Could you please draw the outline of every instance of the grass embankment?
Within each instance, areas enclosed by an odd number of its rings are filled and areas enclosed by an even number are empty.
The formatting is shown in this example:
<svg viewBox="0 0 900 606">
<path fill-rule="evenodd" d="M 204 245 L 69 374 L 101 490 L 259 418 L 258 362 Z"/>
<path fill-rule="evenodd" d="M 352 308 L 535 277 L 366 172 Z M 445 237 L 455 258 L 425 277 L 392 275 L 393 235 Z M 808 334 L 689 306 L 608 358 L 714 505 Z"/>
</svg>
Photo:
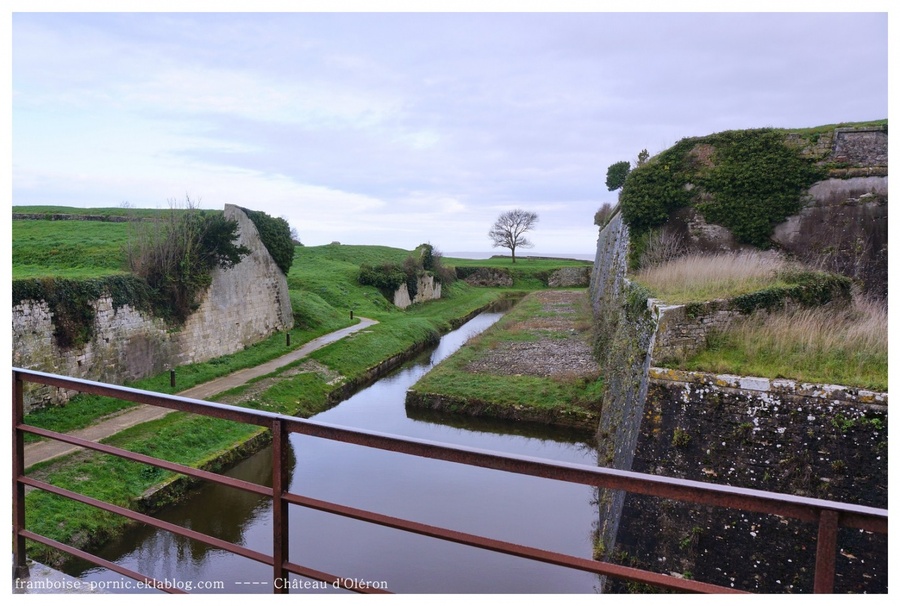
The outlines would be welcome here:
<svg viewBox="0 0 900 606">
<path fill-rule="evenodd" d="M 786 263 L 775 256 L 752 252 L 735 254 L 693 255 L 678 258 L 667 263 L 642 270 L 634 276 L 634 280 L 648 288 L 654 296 L 668 303 L 680 304 L 730 298 L 767 288 L 787 285 L 779 276 L 786 267 Z"/>
<path fill-rule="evenodd" d="M 887 311 L 884 305 L 856 300 L 851 307 L 842 309 L 831 308 L 793 309 L 767 315 L 756 314 L 735 321 L 724 331 L 711 334 L 705 350 L 686 360 L 681 366 L 685 369 L 721 373 L 794 379 L 805 382 L 835 384 L 884 391 L 888 390 L 888 350 Z"/>
<path fill-rule="evenodd" d="M 679 364 L 682 369 L 711 372 L 793 379 L 807 382 L 836 384 L 887 391 L 887 311 L 884 305 L 855 299 L 850 307 L 833 304 L 810 308 L 782 307 L 767 313 L 756 313 L 734 320 L 726 329 L 709 334 L 706 349 Z M 685 303 L 732 298 L 763 290 L 791 286 L 791 272 L 797 269 L 773 257 L 754 253 L 684 257 L 638 273 L 634 279 L 649 289 L 653 295 L 669 303 Z"/>
<path fill-rule="evenodd" d="M 434 406 L 451 411 L 483 416 L 537 421 L 558 425 L 594 428 L 602 396 L 603 383 L 595 364 L 587 371 L 573 370 L 566 363 L 554 368 L 552 357 L 564 351 L 569 355 L 590 357 L 587 335 L 591 325 L 588 304 L 554 309 L 533 294 L 528 296 L 497 323 L 433 369 L 412 388 L 413 395 L 407 401 L 412 405 L 429 407 Z"/>
<path fill-rule="evenodd" d="M 450 266 L 468 268 L 491 268 L 500 269 L 508 273 L 513 280 L 513 287 L 530 290 L 546 288 L 548 276 L 555 270 L 564 267 L 574 267 L 591 265 L 591 262 L 569 259 L 558 259 L 542 257 L 517 257 L 514 264 L 510 256 L 497 255 L 487 259 L 480 259 L 444 258 L 444 264 Z"/>
<path fill-rule="evenodd" d="M 388 303 L 376 288 L 360 286 L 356 280 L 359 264 L 402 261 L 410 252 L 381 247 L 331 245 L 320 247 L 298 247 L 288 281 L 297 326 L 291 332 L 292 349 L 317 336 L 353 323 L 349 312 L 377 319 L 380 324 L 315 352 L 312 357 L 327 368 L 329 374 L 310 372 L 280 378 L 240 404 L 279 413 L 309 416 L 330 406 L 329 394 L 342 383 L 330 384 L 335 373 L 350 382 L 384 361 L 435 338 L 463 318 L 511 290 L 474 288 L 459 281 L 444 288 L 444 299 L 401 311 Z M 120 447 L 193 466 L 224 465 L 233 458 L 236 447 L 259 433 L 256 427 L 174 413 L 162 419 L 129 429 L 105 441 Z M 127 507 L 139 508 L 141 496 L 162 483 L 172 481 L 172 474 L 148 466 L 90 453 L 80 453 L 33 467 L 31 472 L 61 487 Z M 37 490 L 27 495 L 27 528 L 63 542 L 85 548 L 98 544 L 119 533 L 128 521 Z M 199 364 L 179 367 L 176 388 L 170 388 L 168 372 L 128 384 L 135 387 L 167 393 L 179 391 L 238 370 L 265 362 L 289 351 L 281 333 L 241 352 Z M 29 414 L 25 422 L 61 431 L 82 427 L 124 406 L 107 398 L 77 396 L 64 407 Z M 29 556 L 50 564 L 59 563 L 61 554 L 39 545 L 29 545 Z M 43 227 L 69 229 L 69 224 L 93 229 L 114 224 L 98 222 L 48 222 Z M 225 395 L 237 395 L 272 377 L 264 377 Z M 66 268 L 51 267 L 47 272 L 52 275 Z M 99 263 L 88 267 L 103 272 Z"/>
</svg>

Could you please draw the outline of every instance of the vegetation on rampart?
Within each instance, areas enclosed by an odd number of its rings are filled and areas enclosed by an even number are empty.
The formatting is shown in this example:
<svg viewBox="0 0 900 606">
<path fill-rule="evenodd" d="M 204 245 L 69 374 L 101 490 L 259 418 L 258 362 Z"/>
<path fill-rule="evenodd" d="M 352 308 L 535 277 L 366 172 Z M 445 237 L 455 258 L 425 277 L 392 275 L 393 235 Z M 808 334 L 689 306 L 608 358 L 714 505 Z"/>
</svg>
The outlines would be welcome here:
<svg viewBox="0 0 900 606">
<path fill-rule="evenodd" d="M 802 193 L 825 174 L 824 170 L 785 142 L 785 133 L 772 129 L 729 131 L 703 137 L 686 138 L 629 172 L 620 195 L 621 211 L 634 239 L 654 228 L 661 226 L 675 210 L 692 204 L 708 221 L 728 227 L 739 241 L 767 249 L 773 227 L 800 209 Z"/>
<path fill-rule="evenodd" d="M 852 295 L 852 283 L 848 278 L 830 273 L 806 270 L 786 263 L 773 256 L 756 253 L 684 256 L 665 264 L 644 270 L 635 275 L 635 281 L 667 303 L 690 304 L 724 298 L 724 307 L 743 314 L 725 328 L 710 333 L 704 350 L 678 364 L 679 368 L 731 374 L 789 378 L 804 381 L 838 384 L 882 390 L 887 390 L 887 318 L 886 307 Z"/>
<path fill-rule="evenodd" d="M 782 309 L 769 314 L 756 313 L 735 321 L 725 330 L 712 333 L 708 339 L 706 349 L 679 365 L 683 369 L 741 375 L 789 378 L 806 382 L 844 385 L 882 391 L 888 391 L 888 351 L 887 308 L 881 304 L 858 300 L 851 306 L 790 308 Z"/>
<path fill-rule="evenodd" d="M 285 219 L 272 217 L 264 212 L 241 208 L 255 226 L 264 245 L 276 264 L 285 275 L 289 273 L 294 257 L 294 245 L 289 225 Z"/>
</svg>

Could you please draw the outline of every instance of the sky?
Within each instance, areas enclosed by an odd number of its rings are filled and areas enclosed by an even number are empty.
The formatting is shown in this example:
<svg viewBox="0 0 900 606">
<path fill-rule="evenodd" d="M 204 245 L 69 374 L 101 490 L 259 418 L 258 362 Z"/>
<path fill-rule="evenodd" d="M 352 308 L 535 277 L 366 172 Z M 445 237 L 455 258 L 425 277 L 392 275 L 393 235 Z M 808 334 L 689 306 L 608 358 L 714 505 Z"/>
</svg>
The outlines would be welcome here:
<svg viewBox="0 0 900 606">
<path fill-rule="evenodd" d="M 305 245 L 374 244 L 410 249 L 426 241 L 445 253 L 468 251 L 509 252 L 491 247 L 488 231 L 501 212 L 518 208 L 538 213 L 529 254 L 593 254 L 596 244 L 595 210 L 618 196 L 605 187 L 606 168 L 619 160 L 633 161 L 643 148 L 655 155 L 683 138 L 728 130 L 765 127 L 796 128 L 888 117 L 888 19 L 886 3 L 862 1 L 852 6 L 867 13 L 699 13 L 686 4 L 679 13 L 565 12 L 316 12 L 146 13 L 82 12 L 11 12 L 11 205 L 166 208 L 189 199 L 210 210 L 233 203 L 287 219 Z M 31 10 L 31 4 L 14 0 L 13 10 Z M 114 10 L 118 3 L 104 3 L 97 10 Z M 553 5 L 584 8 L 585 2 Z M 169 5 L 137 2 L 145 8 Z M 199 8 L 189 1 L 174 6 Z"/>
</svg>

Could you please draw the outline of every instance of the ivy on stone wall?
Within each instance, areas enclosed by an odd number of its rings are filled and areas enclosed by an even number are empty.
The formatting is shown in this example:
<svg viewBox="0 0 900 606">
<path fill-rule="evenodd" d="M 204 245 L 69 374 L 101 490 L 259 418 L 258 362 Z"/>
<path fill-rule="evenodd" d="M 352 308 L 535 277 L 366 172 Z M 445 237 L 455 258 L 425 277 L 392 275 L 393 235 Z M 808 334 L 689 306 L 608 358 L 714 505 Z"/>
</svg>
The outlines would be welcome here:
<svg viewBox="0 0 900 606">
<path fill-rule="evenodd" d="M 95 313 L 94 302 L 104 296 L 110 296 L 115 310 L 127 305 L 137 310 L 150 311 L 152 307 L 153 294 L 145 281 L 135 276 L 127 275 L 115 275 L 83 280 L 76 280 L 60 278 L 38 278 L 14 280 L 12 286 L 12 305 L 16 306 L 27 300 L 46 302 L 53 317 L 54 339 L 57 345 L 62 348 L 77 347 L 89 342 L 93 336 Z"/>
<path fill-rule="evenodd" d="M 694 205 L 708 221 L 725 226 L 742 242 L 765 248 L 769 246 L 773 227 L 800 209 L 804 192 L 816 181 L 824 177 L 824 170 L 802 156 L 798 147 L 786 145 L 784 133 L 771 129 L 728 131 L 704 137 L 684 139 L 629 173 L 620 196 L 622 215 L 635 238 L 666 222 L 673 211 L 688 205 Z"/>
<path fill-rule="evenodd" d="M 285 219 L 272 217 L 261 211 L 256 211 L 240 208 L 254 224 L 264 245 L 281 271 L 287 275 L 293 262 L 295 247 L 290 231 L 290 227 Z"/>
</svg>

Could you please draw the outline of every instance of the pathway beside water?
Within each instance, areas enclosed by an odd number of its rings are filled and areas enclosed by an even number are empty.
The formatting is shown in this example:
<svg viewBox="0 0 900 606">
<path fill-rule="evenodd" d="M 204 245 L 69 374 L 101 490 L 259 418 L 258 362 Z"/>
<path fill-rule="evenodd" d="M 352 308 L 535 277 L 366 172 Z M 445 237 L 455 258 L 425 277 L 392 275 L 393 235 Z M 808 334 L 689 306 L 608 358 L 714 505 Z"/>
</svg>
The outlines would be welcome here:
<svg viewBox="0 0 900 606">
<path fill-rule="evenodd" d="M 290 491 L 389 515 L 588 558 L 592 552 L 592 533 L 597 514 L 594 488 L 437 461 L 294 434 L 291 440 L 294 464 Z M 590 593 L 596 590 L 598 576 L 437 540 L 291 506 L 291 560 L 305 566 L 380 585 L 399 593 Z M 313 419 L 318 421 L 496 451 L 596 466 L 596 453 L 587 436 L 576 432 L 454 415 L 405 412 L 405 391 L 436 363 L 460 347 L 469 338 L 494 323 L 502 314 L 486 312 L 443 338 L 437 348 Z M 155 529 L 139 528 L 107 546 L 99 555 L 159 579 L 190 579 L 196 592 L 271 593 L 271 568 Z M 271 554 L 271 500 L 211 484 L 200 490 L 196 496 L 163 512 L 158 517 Z M 271 483 L 270 452 L 266 450 L 236 466 L 229 474 L 262 484 Z M 65 571 L 87 581 L 112 582 L 120 576 L 82 563 Z"/>
</svg>

